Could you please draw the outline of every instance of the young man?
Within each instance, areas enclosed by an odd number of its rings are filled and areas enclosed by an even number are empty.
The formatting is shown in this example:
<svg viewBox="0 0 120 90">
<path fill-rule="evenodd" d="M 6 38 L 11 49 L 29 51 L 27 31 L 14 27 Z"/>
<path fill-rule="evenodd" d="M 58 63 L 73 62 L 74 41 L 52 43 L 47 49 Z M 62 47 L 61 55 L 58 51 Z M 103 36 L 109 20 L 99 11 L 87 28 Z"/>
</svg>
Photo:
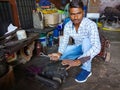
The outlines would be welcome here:
<svg viewBox="0 0 120 90">
<path fill-rule="evenodd" d="M 101 45 L 99 36 L 98 29 L 96 23 L 89 19 L 84 17 L 84 15 L 83 4 L 81 0 L 72 0 L 72 2 L 70 2 L 69 11 L 70 17 L 70 21 L 66 23 L 65 28 L 64 26 L 63 40 L 59 47 L 58 53 L 55 53 L 49 54 L 51 60 L 57 61 L 58 60 L 62 60 L 62 64 L 65 65 L 70 65 L 66 68 L 69 69 L 70 67 L 77 66 L 81 65 L 81 69 L 80 73 L 76 76 L 75 81 L 79 83 L 85 82 L 89 76 L 90 77 L 92 75 L 91 68 L 91 62 L 94 57 L 99 53 L 101 49 Z M 74 40 L 75 44 L 73 45 L 68 45 L 69 39 L 71 36 Z"/>
</svg>

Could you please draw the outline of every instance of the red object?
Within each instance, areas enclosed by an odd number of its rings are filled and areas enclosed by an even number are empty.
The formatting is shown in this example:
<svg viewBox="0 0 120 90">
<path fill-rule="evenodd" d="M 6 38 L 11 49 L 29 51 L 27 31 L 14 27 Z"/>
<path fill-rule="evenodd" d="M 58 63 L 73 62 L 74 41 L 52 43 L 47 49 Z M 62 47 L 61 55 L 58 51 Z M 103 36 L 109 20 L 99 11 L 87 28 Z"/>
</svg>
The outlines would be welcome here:
<svg viewBox="0 0 120 90">
<path fill-rule="evenodd" d="M 38 57 L 42 51 L 42 47 L 39 41 L 38 41 L 36 45 L 36 51 Z"/>
</svg>

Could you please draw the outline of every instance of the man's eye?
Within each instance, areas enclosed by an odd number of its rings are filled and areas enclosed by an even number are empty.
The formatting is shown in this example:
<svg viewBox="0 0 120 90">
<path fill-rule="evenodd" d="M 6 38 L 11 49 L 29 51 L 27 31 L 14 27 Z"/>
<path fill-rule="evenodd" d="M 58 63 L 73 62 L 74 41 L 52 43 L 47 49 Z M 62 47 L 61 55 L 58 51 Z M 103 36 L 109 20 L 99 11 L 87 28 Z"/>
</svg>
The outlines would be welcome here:
<svg viewBox="0 0 120 90">
<path fill-rule="evenodd" d="M 82 14 L 80 12 L 78 13 L 72 13 L 69 15 L 77 15 Z"/>
<path fill-rule="evenodd" d="M 82 13 L 80 12 L 78 13 L 75 14 L 78 15 Z"/>
<path fill-rule="evenodd" d="M 70 15 L 76 15 L 72 13 L 71 13 Z"/>
</svg>

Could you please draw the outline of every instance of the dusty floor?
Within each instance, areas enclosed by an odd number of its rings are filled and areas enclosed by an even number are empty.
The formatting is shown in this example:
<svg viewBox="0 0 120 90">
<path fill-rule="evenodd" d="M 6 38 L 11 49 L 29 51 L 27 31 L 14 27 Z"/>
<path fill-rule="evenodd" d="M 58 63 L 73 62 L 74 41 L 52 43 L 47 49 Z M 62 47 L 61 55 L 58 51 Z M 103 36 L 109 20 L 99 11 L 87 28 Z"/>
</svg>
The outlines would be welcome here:
<svg viewBox="0 0 120 90">
<path fill-rule="evenodd" d="M 92 71 L 93 73 L 91 77 L 90 77 L 86 83 L 80 84 L 79 84 L 75 82 L 74 81 L 74 78 L 69 79 L 68 82 L 73 82 L 73 83 L 71 83 L 63 85 L 65 87 L 61 89 L 64 90 L 120 90 L 120 68 L 119 70 L 120 66 L 120 60 L 119 62 L 120 56 L 119 57 L 120 49 L 120 43 L 116 42 L 112 42 L 111 49 L 111 56 L 112 54 L 110 62 L 105 62 L 101 60 L 102 61 L 96 60 L 94 60 L 93 63 L 93 67 Z"/>
<path fill-rule="evenodd" d="M 119 58 L 120 60 L 120 54 L 119 56 L 120 50 L 120 42 L 118 42 L 114 41 L 116 42 L 111 42 L 111 60 L 109 62 L 105 62 L 102 60 L 94 59 L 93 63 L 92 64 L 92 75 L 87 81 L 87 82 L 80 84 L 75 82 L 74 79 L 75 76 L 79 71 L 81 69 L 77 68 L 71 69 L 71 71 L 69 71 L 69 76 L 66 80 L 65 83 L 64 83 L 60 86 L 59 90 L 120 90 L 120 62 Z M 16 81 L 16 85 L 14 89 L 15 90 L 27 90 L 25 89 L 32 90 L 53 90 L 53 88 L 48 87 L 39 82 L 39 81 L 37 82 L 31 79 L 26 78 L 22 73 L 23 68 L 22 66 L 22 69 L 20 68 L 16 68 L 16 72 L 15 73 L 17 79 Z M 33 63 L 37 65 L 40 64 L 40 59 L 37 57 L 36 57 L 32 59 L 31 62 L 28 63 L 25 67 L 28 65 L 33 64 Z M 19 71 L 17 70 L 19 69 Z"/>
</svg>

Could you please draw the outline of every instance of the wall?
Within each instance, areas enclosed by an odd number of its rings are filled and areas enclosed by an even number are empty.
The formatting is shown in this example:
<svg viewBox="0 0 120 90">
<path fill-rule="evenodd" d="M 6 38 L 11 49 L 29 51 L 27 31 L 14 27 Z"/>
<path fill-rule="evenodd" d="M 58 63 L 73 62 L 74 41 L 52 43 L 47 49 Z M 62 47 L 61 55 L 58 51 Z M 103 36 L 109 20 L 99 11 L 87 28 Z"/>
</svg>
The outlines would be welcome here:
<svg viewBox="0 0 120 90">
<path fill-rule="evenodd" d="M 103 12 L 106 6 L 115 7 L 116 5 L 120 5 L 120 0 L 99 0 L 101 1 L 100 6 L 100 10 L 99 8 L 100 12 Z"/>
</svg>

